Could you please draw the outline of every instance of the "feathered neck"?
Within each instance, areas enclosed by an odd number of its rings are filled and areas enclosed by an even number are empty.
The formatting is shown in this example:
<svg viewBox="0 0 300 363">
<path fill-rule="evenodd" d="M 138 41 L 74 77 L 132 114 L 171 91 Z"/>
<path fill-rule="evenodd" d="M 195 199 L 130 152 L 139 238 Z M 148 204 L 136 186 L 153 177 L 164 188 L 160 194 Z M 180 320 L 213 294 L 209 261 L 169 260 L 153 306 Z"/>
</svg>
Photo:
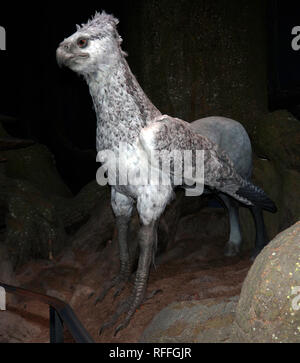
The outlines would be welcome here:
<svg viewBox="0 0 300 363">
<path fill-rule="evenodd" d="M 95 108 L 97 119 L 97 151 L 108 148 L 112 148 L 121 142 L 126 142 L 132 144 L 136 141 L 141 129 L 147 125 L 153 119 L 161 114 L 159 110 L 154 106 L 143 91 L 130 69 L 124 57 L 120 57 L 116 63 L 108 69 L 99 69 L 92 75 L 86 77 Z"/>
</svg>

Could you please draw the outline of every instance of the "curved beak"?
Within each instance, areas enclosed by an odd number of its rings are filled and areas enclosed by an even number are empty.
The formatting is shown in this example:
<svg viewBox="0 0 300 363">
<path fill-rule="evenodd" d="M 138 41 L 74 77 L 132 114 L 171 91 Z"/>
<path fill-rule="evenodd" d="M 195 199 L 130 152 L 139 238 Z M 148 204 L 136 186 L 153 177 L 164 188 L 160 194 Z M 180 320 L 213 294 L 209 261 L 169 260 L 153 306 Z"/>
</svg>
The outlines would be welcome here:
<svg viewBox="0 0 300 363">
<path fill-rule="evenodd" d="M 59 66 L 60 67 L 65 66 L 69 66 L 71 61 L 75 59 L 84 58 L 88 58 L 90 54 L 86 53 L 80 53 L 74 52 L 71 44 L 70 43 L 62 42 L 59 46 L 56 51 L 56 59 Z"/>
<path fill-rule="evenodd" d="M 57 63 L 60 68 L 64 65 L 65 65 L 65 57 L 64 52 L 60 46 L 59 46 L 56 51 L 56 59 Z"/>
</svg>

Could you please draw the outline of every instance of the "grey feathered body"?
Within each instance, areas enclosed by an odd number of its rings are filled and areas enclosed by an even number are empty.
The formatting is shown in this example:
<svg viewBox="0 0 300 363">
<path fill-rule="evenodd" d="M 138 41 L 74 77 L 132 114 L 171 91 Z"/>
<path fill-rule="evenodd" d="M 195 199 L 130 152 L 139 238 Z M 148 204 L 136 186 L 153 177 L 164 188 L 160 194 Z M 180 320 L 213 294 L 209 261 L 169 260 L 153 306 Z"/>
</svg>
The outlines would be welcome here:
<svg viewBox="0 0 300 363">
<path fill-rule="evenodd" d="M 217 116 L 210 116 L 191 122 L 190 125 L 193 131 L 204 136 L 214 143 L 218 148 L 218 150 L 225 151 L 231 160 L 235 168 L 239 175 L 248 180 L 250 180 L 252 175 L 252 148 L 250 139 L 244 127 L 238 122 L 229 118 Z"/>
<path fill-rule="evenodd" d="M 111 72 L 109 77 L 103 82 L 101 71 L 91 80 L 87 79 L 97 117 L 96 145 L 97 151 L 112 150 L 121 158 L 121 163 L 125 164 L 128 174 L 133 175 L 137 172 L 140 174 L 145 167 L 149 167 L 149 163 L 147 155 L 140 142 L 139 137 L 142 129 L 152 124 L 156 117 L 161 115 L 157 108 L 152 104 L 141 88 L 133 74 L 131 72 L 125 59 L 122 57 Z M 113 187 L 116 191 L 125 195 L 139 202 L 139 209 L 142 210 L 141 215 L 142 220 L 146 223 L 154 218 L 158 218 L 164 208 L 172 197 L 172 186 L 138 185 L 133 184 L 123 185 L 114 185 Z M 127 153 L 119 156 L 118 153 L 120 143 L 127 144 Z"/>
<path fill-rule="evenodd" d="M 137 140 L 140 133 L 141 129 L 151 122 L 154 118 L 160 114 L 156 107 L 151 103 L 141 88 L 131 72 L 125 59 L 121 59 L 113 69 L 109 77 L 105 82 L 101 82 L 101 74 L 96 74 L 95 78 L 88 82 L 96 113 L 97 120 L 96 146 L 98 151 L 117 148 L 120 142 L 125 142 L 133 145 Z"/>
<path fill-rule="evenodd" d="M 120 53 L 120 59 L 111 70 L 109 76 L 104 78 L 100 70 L 94 73 L 94 78 L 88 77 L 86 79 L 89 86 L 97 117 L 97 126 L 96 141 L 97 151 L 107 150 L 113 150 L 117 153 L 120 143 L 126 143 L 128 147 L 127 155 L 122 155 L 122 160 L 126 164 L 126 168 L 131 175 L 138 171 L 139 173 L 145 168 L 149 168 L 150 156 L 151 151 L 198 150 L 204 150 L 204 179 L 205 185 L 230 195 L 245 204 L 252 205 L 251 201 L 236 192 L 242 187 L 246 185 L 244 181 L 236 171 L 232 162 L 225 151 L 206 137 L 196 132 L 187 122 L 161 114 L 144 93 L 131 71 L 122 53 Z M 150 220 L 157 217 L 172 197 L 171 186 L 139 185 L 129 183 L 128 185 L 114 185 L 117 191 L 137 200 L 141 197 L 142 209 L 150 212 L 143 219 Z M 156 212 L 153 206 L 157 204 L 153 199 L 152 194 L 159 202 L 160 210 Z"/>
<path fill-rule="evenodd" d="M 149 167 L 149 153 L 154 149 L 158 151 L 165 150 L 204 150 L 205 162 L 204 166 L 205 184 L 230 194 L 246 204 L 252 204 L 245 199 L 235 195 L 235 191 L 241 186 L 241 179 L 235 171 L 233 164 L 224 151 L 219 151 L 217 146 L 207 138 L 195 133 L 187 123 L 181 120 L 162 115 L 150 101 L 141 88 L 134 76 L 131 72 L 125 59 L 121 58 L 104 83 L 100 71 L 93 80 L 87 79 L 97 116 L 97 127 L 96 140 L 97 152 L 108 149 L 117 152 L 120 142 L 126 143 L 129 147 L 128 153 L 124 159 L 129 173 L 133 173 L 137 170 L 141 170 L 145 167 Z M 115 186 L 116 190 L 137 199 L 141 193 L 146 195 L 154 193 L 157 199 L 165 199 L 165 204 L 169 202 L 172 195 L 169 187 L 148 185 L 139 186 L 129 185 Z M 150 145 L 153 139 L 155 135 L 155 143 Z M 159 123 L 159 128 L 155 127 L 155 123 Z M 151 200 L 149 207 L 154 204 Z"/>
<path fill-rule="evenodd" d="M 126 143 L 129 147 L 128 153 L 124 159 L 129 173 L 135 173 L 131 169 L 140 170 L 149 163 L 145 149 L 149 152 L 152 148 L 156 150 L 205 150 L 205 184 L 229 192 L 233 189 L 229 182 L 230 178 L 235 179 L 234 192 L 237 188 L 236 180 L 240 181 L 230 160 L 224 152 L 218 152 L 217 146 L 208 139 L 194 132 L 187 123 L 181 120 L 162 115 L 150 101 L 141 88 L 134 76 L 131 72 L 125 59 L 121 58 L 111 72 L 105 83 L 100 71 L 92 80 L 87 78 L 97 117 L 96 147 L 98 151 L 109 149 L 117 152 L 120 142 Z M 158 193 L 164 194 L 167 203 L 171 196 L 169 188 L 150 185 L 139 187 L 135 185 L 121 186 L 116 185 L 116 189 L 137 199 L 140 193 L 155 193 L 157 198 Z M 148 147 L 155 131 L 155 144 Z M 153 128 L 154 123 L 160 123 L 159 129 Z M 141 132 L 142 132 L 142 145 L 140 141 Z M 247 203 L 241 196 L 240 200 Z"/>
<path fill-rule="evenodd" d="M 132 174 L 149 166 L 151 152 L 165 150 L 171 151 L 178 150 L 182 152 L 186 150 L 204 150 L 204 179 L 205 185 L 230 195 L 242 202 L 251 206 L 252 202 L 243 195 L 237 193 L 238 189 L 248 186 L 236 171 L 232 162 L 224 150 L 202 135 L 196 133 L 189 124 L 184 121 L 165 116 L 161 119 L 161 113 L 150 101 L 143 91 L 130 70 L 120 45 L 121 41 L 116 29 L 117 19 L 104 13 L 98 14 L 84 26 L 78 28 L 77 32 L 63 42 L 57 51 L 59 62 L 63 62 L 72 69 L 85 77 L 89 87 L 97 117 L 97 151 L 106 150 L 116 151 L 120 143 L 125 143 L 130 147 L 123 159 L 127 166 L 128 172 Z M 165 198 L 166 203 L 159 203 L 162 210 L 172 194 L 168 187 L 164 186 L 142 185 L 142 186 L 130 184 L 126 186 L 115 185 L 115 189 L 135 199 L 142 204 L 144 209 L 150 210 L 150 207 L 156 204 L 151 202 L 149 206 L 145 206 L 145 199 L 149 199 L 148 195 L 155 193 L 158 199 Z M 91 44 L 87 53 L 78 51 L 74 42 L 82 37 L 87 38 Z M 81 64 L 81 58 L 88 60 Z M 154 213 L 155 218 L 159 215 Z M 153 216 L 149 216 L 150 221 Z"/>
</svg>

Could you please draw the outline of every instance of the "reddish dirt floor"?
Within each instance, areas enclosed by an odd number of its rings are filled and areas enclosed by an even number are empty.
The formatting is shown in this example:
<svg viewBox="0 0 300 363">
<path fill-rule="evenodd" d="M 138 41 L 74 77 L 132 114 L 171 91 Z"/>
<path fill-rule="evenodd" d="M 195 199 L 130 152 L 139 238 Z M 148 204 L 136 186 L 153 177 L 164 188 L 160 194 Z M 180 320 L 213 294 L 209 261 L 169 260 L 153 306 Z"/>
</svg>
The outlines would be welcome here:
<svg viewBox="0 0 300 363">
<path fill-rule="evenodd" d="M 111 278 L 117 272 L 117 267 L 111 265 L 109 260 L 106 265 L 99 266 L 101 252 L 93 253 L 81 250 L 66 250 L 61 256 L 51 261 L 39 261 L 31 262 L 18 271 L 17 278 L 19 285 L 25 288 L 60 298 L 70 304 L 81 321 L 96 342 L 110 342 L 114 343 L 127 342 L 138 342 L 143 331 L 157 313 L 169 304 L 175 301 L 190 300 L 200 300 L 209 298 L 234 296 L 239 294 L 244 280 L 251 265 L 249 255 L 229 258 L 223 256 L 224 240 L 214 241 L 208 240 L 200 245 L 194 240 L 182 240 L 177 243 L 175 248 L 158 261 L 156 269 L 152 268 L 148 285 L 148 292 L 158 289 L 163 291 L 146 302 L 137 310 L 128 327 L 114 336 L 114 329 L 122 322 L 122 316 L 114 326 L 104 331 L 100 337 L 98 333 L 100 326 L 110 318 L 121 301 L 130 295 L 132 283 L 128 284 L 119 297 L 113 299 L 113 291 L 109 292 L 102 303 L 95 304 L 95 299 L 105 281 Z M 28 324 L 28 329 L 21 334 L 17 332 L 8 334 L 0 331 L 0 338 L 4 341 L 43 342 L 49 342 L 49 307 L 38 302 L 9 297 L 8 304 L 9 319 L 14 320 L 14 316 L 23 317 L 22 321 L 24 325 Z M 73 342 L 70 335 L 66 330 L 65 335 L 65 342 Z"/>
</svg>

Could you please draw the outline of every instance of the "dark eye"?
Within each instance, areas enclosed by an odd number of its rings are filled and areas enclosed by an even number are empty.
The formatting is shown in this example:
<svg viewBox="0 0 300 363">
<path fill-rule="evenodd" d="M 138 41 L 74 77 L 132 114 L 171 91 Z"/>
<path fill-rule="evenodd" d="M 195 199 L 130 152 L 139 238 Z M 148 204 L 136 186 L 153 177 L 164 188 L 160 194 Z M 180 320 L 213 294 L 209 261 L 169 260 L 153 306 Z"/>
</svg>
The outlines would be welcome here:
<svg viewBox="0 0 300 363">
<path fill-rule="evenodd" d="M 84 38 L 80 38 L 79 40 L 78 38 L 77 44 L 79 48 L 83 48 L 87 47 L 88 43 L 88 40 Z"/>
</svg>

